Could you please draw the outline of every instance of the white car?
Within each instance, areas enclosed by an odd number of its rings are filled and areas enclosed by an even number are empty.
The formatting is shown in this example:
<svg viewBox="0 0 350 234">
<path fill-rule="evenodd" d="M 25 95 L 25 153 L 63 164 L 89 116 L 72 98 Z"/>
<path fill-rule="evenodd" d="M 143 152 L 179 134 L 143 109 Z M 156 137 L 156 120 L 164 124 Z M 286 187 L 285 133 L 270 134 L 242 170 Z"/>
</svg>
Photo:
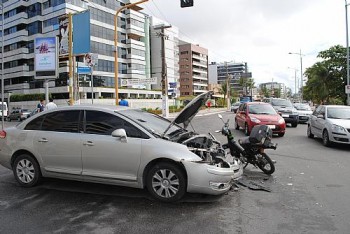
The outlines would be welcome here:
<svg viewBox="0 0 350 234">
<path fill-rule="evenodd" d="M 324 146 L 330 146 L 334 143 L 350 144 L 350 106 L 334 105 L 319 105 L 316 109 L 311 116 L 309 123 L 308 121 L 307 136 L 312 139 L 314 136 L 322 138 Z"/>
<path fill-rule="evenodd" d="M 304 123 L 308 122 L 311 115 L 312 115 L 312 111 L 310 106 L 308 104 L 302 103 L 295 103 L 293 104 L 299 115 L 299 123 Z"/>
<path fill-rule="evenodd" d="M 209 92 L 201 95 L 192 100 L 180 114 L 172 122 L 159 116 L 137 109 L 115 106 L 85 106 L 81 105 L 62 107 L 38 113 L 15 127 L 8 128 L 0 132 L 0 164 L 14 171 L 14 175 L 19 184 L 25 187 L 31 187 L 39 183 L 41 177 L 49 177 L 119 185 L 140 188 L 146 187 L 155 198 L 164 201 L 171 202 L 181 199 L 186 192 L 218 195 L 227 192 L 230 188 L 234 180 L 241 176 L 243 171 L 242 165 L 235 159 L 228 160 L 225 150 L 210 135 L 203 135 L 185 129 L 210 96 Z"/>
</svg>

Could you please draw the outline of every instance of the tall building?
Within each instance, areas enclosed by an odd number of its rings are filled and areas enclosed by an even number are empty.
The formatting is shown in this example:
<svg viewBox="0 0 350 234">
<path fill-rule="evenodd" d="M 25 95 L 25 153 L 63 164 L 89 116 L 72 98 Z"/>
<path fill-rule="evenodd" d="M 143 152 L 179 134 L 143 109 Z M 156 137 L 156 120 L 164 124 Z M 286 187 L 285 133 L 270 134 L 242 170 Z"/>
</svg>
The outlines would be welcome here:
<svg viewBox="0 0 350 234">
<path fill-rule="evenodd" d="M 151 86 L 155 89 L 161 89 L 162 71 L 162 37 L 164 37 L 165 57 L 165 71 L 167 75 L 168 83 L 168 94 L 174 96 L 178 97 L 180 95 L 179 70 L 179 31 L 177 27 L 171 25 L 167 22 L 152 16 L 151 19 L 151 25 L 150 29 L 151 35 L 151 71 L 152 77 L 157 77 L 157 85 Z M 161 35 L 161 27 L 169 27 L 164 29 L 164 35 Z"/>
<path fill-rule="evenodd" d="M 280 93 L 280 97 L 282 98 L 286 98 L 286 87 L 284 83 L 272 82 L 267 82 L 265 83 L 261 83 L 259 86 L 261 90 L 266 89 L 270 94 L 270 96 L 277 96 L 274 93 L 276 89 L 278 89 Z"/>
<path fill-rule="evenodd" d="M 192 44 L 181 41 L 179 46 L 180 58 L 179 64 L 180 66 L 180 96 L 189 96 L 193 95 L 195 96 L 205 92 L 208 90 L 208 50 L 204 48 L 197 45 Z"/>
<path fill-rule="evenodd" d="M 240 95 L 246 94 L 246 88 L 245 88 L 241 85 L 240 84 L 240 78 L 243 78 L 248 79 L 252 78 L 252 73 L 248 71 L 248 67 L 247 63 L 243 63 L 229 62 L 220 63 L 212 62 L 211 65 L 211 69 L 215 69 L 216 67 L 217 73 L 217 80 L 218 84 L 222 84 L 226 82 L 227 82 L 228 75 L 229 76 L 231 76 L 231 87 L 234 91 L 235 92 Z M 214 70 L 213 72 L 212 70 L 211 74 L 215 74 Z"/>
<path fill-rule="evenodd" d="M 90 30 L 91 52 L 98 55 L 98 64 L 93 71 L 94 94 L 95 98 L 115 98 L 114 81 L 114 17 L 117 9 L 130 2 L 126 0 L 111 1 L 101 0 L 86 1 L 74 0 L 49 0 L 37 1 L 31 0 L 25 1 L 9 0 L 3 1 L 4 13 L 3 21 L 4 25 L 4 42 L 4 71 L 5 92 L 20 93 L 43 93 L 43 80 L 36 80 L 34 76 L 34 38 L 59 35 L 59 18 L 67 14 L 90 10 Z M 119 14 L 118 35 L 119 79 L 142 79 L 147 78 L 146 69 L 150 67 L 150 48 L 148 34 L 149 25 L 144 14 L 133 10 L 126 10 Z M 67 58 L 60 58 L 59 75 L 57 79 L 50 81 L 49 86 L 49 92 L 57 99 L 69 99 L 68 74 L 69 69 Z M 120 89 L 119 94 L 125 93 L 129 97 L 160 97 L 160 92 L 133 90 L 131 85 Z M 79 92 L 82 99 L 91 97 L 90 89 L 80 87 Z M 88 81 L 89 77 L 81 76 L 81 81 Z M 82 61 L 82 57 L 77 57 L 77 61 Z"/>
</svg>

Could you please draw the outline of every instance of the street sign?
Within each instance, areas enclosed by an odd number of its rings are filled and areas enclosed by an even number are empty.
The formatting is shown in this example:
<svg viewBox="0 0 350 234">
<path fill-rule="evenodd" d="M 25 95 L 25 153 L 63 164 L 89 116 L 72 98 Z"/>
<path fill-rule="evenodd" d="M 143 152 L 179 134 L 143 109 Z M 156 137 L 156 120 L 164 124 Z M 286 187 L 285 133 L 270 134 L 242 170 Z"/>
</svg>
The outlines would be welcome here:
<svg viewBox="0 0 350 234">
<path fill-rule="evenodd" d="M 346 94 L 350 94 L 350 85 L 346 85 L 345 88 L 345 92 Z"/>
<path fill-rule="evenodd" d="M 121 79 L 121 86 L 127 86 L 138 85 L 155 84 L 157 83 L 157 77 L 151 77 L 153 78 L 139 79 Z"/>
<path fill-rule="evenodd" d="M 90 74 L 91 72 L 91 67 L 87 67 L 86 66 L 82 67 L 77 67 L 77 73 L 80 74 Z"/>
<path fill-rule="evenodd" d="M 172 89 L 177 87 L 177 83 L 175 82 L 169 82 L 170 89 L 171 87 Z"/>
</svg>

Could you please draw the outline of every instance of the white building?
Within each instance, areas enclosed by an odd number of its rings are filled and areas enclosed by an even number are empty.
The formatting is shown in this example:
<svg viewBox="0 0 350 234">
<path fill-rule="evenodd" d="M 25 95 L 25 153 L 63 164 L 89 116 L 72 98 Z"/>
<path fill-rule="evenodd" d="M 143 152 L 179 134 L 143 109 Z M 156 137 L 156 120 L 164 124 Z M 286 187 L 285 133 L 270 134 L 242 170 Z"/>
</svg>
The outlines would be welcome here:
<svg viewBox="0 0 350 234">
<path fill-rule="evenodd" d="M 153 86 L 156 89 L 161 89 L 162 71 L 162 51 L 161 44 L 162 36 L 164 36 L 165 57 L 167 80 L 168 78 L 168 86 L 169 96 L 174 92 L 178 98 L 180 93 L 179 86 L 179 36 L 179 31 L 177 27 L 171 25 L 167 22 L 163 20 L 159 19 L 155 17 L 151 17 L 150 21 L 151 25 L 150 29 L 151 35 L 151 69 L 152 77 L 157 77 L 158 84 Z M 160 27 L 166 27 L 169 26 L 171 27 L 164 29 L 164 35 L 161 35 L 161 31 Z"/>
</svg>

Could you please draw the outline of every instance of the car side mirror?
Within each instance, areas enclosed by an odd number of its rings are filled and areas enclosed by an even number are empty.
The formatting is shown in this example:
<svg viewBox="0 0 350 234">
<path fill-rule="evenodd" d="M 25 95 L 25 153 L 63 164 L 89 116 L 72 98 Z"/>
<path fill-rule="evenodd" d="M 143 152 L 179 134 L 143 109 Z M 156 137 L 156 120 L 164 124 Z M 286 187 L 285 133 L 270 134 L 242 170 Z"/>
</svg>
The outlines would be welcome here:
<svg viewBox="0 0 350 234">
<path fill-rule="evenodd" d="M 318 114 L 317 117 L 318 118 L 324 119 L 324 115 L 322 114 Z"/>
<path fill-rule="evenodd" d="M 126 143 L 127 143 L 127 135 L 125 130 L 123 129 L 117 129 L 113 131 L 111 135 L 114 137 L 119 138 L 120 138 L 120 141 Z"/>
</svg>

